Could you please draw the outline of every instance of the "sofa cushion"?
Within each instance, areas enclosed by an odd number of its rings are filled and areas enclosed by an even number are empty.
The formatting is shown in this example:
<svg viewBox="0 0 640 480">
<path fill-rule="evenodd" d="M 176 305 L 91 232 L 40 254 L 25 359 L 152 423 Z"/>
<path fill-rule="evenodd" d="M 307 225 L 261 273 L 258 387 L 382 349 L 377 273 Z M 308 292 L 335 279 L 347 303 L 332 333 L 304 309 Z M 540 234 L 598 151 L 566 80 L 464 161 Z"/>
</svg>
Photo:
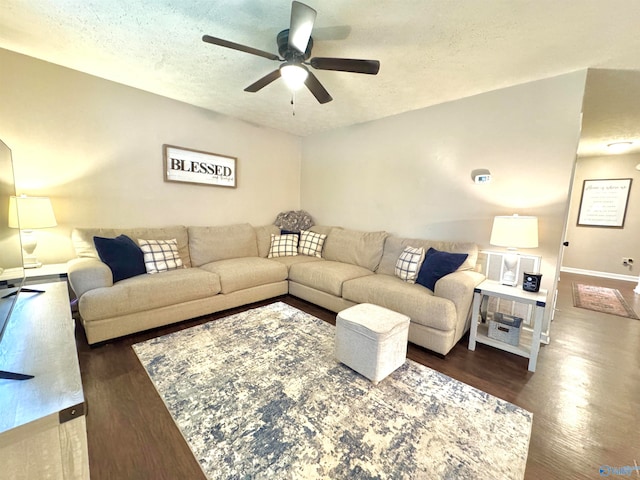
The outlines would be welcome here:
<svg viewBox="0 0 640 480">
<path fill-rule="evenodd" d="M 315 225 L 306 230 L 310 231 L 328 236 L 334 229 L 337 230 L 343 230 L 343 228 L 341 227 L 322 225 Z"/>
<path fill-rule="evenodd" d="M 176 269 L 183 267 L 182 261 L 179 256 L 176 239 L 162 240 L 155 240 L 137 239 L 143 254 L 144 262 L 147 273 L 152 274 L 163 272 Z"/>
<path fill-rule="evenodd" d="M 160 275 L 141 275 L 123 280 L 109 287 L 98 288 L 85 292 L 80 298 L 80 307 L 84 321 L 100 320 L 168 306 L 213 296 L 220 292 L 220 282 L 218 276 L 200 269 L 190 268 L 169 271 Z"/>
<path fill-rule="evenodd" d="M 289 272 L 289 280 L 333 295 L 338 296 L 342 296 L 342 284 L 348 280 L 364 276 L 373 275 L 373 272 L 365 268 L 353 264 L 331 261 L 321 261 L 319 262 L 310 262 L 298 263 L 291 266 Z"/>
<path fill-rule="evenodd" d="M 198 266 L 225 259 L 248 257 L 257 257 L 258 253 L 256 231 L 249 223 L 224 226 L 196 227 L 188 227 L 189 242 L 192 264 Z"/>
<path fill-rule="evenodd" d="M 371 303 L 382 306 L 409 316 L 412 322 L 445 331 L 456 330 L 457 316 L 455 305 L 451 300 L 435 296 L 421 285 L 408 283 L 393 275 L 375 274 L 368 276 L 345 281 L 342 290 L 342 295 L 344 299 L 357 303 Z"/>
<path fill-rule="evenodd" d="M 417 276 L 425 256 L 424 248 L 405 247 L 404 251 L 400 255 L 396 263 L 394 274 L 401 279 L 410 283 L 416 283 Z"/>
<path fill-rule="evenodd" d="M 180 257 L 185 267 L 192 267 L 189 249 L 189 241 L 187 227 L 181 226 L 168 226 L 170 227 L 146 228 L 76 228 L 72 230 L 71 238 L 76 254 L 80 258 L 99 258 L 93 239 L 96 236 L 108 238 L 114 238 L 123 234 L 133 239 L 143 239 L 166 240 L 176 238 Z"/>
<path fill-rule="evenodd" d="M 345 229 L 337 229 L 333 228 L 325 241 L 323 253 L 323 258 L 332 261 L 347 263 L 365 268 L 372 271 L 376 270 L 382 256 L 385 239 L 389 235 L 384 231 L 375 232 L 367 232 Z"/>
<path fill-rule="evenodd" d="M 291 256 L 298 256 L 298 236 L 293 234 L 277 235 L 271 234 L 271 246 L 267 258 L 273 258 Z"/>
<path fill-rule="evenodd" d="M 306 230 L 300 231 L 300 238 L 298 246 L 298 250 L 300 254 L 305 255 L 318 257 L 322 257 L 322 251 L 327 235 Z"/>
<path fill-rule="evenodd" d="M 271 243 L 271 234 L 278 235 L 282 234 L 280 228 L 274 225 L 266 225 L 262 226 L 254 227 L 254 229 L 256 234 L 258 251 L 258 256 L 266 258 L 269 252 Z"/>
<path fill-rule="evenodd" d="M 203 270 L 217 274 L 220 278 L 221 292 L 225 294 L 244 289 L 267 284 L 283 281 L 287 279 L 288 270 L 284 264 L 271 260 L 258 257 L 245 257 L 241 258 L 227 259 L 209 263 L 201 266 Z"/>
<path fill-rule="evenodd" d="M 291 266 L 298 263 L 302 263 L 320 261 L 324 261 L 323 259 L 318 257 L 299 254 L 295 256 L 290 256 L 273 258 L 272 260 L 281 263 L 286 266 L 289 271 Z"/>
<path fill-rule="evenodd" d="M 417 283 L 424 286 L 432 291 L 435 291 L 435 285 L 438 280 L 444 276 L 454 272 L 462 265 L 469 254 L 463 253 L 452 253 L 439 251 L 431 247 L 427 252 L 415 283 Z"/>
<path fill-rule="evenodd" d="M 121 280 L 146 273 L 143 253 L 138 245 L 130 238 L 125 235 L 121 235 L 115 238 L 94 237 L 94 244 L 100 259 L 103 262 L 110 268 L 113 278 L 113 282 L 117 282 Z"/>
<path fill-rule="evenodd" d="M 478 249 L 476 243 L 466 242 L 453 242 L 416 239 L 389 236 L 386 240 L 384 246 L 384 252 L 378 268 L 375 272 L 390 275 L 394 275 L 395 265 L 399 256 L 407 246 L 418 247 L 422 247 L 426 252 L 430 248 L 434 248 L 441 251 L 445 251 L 455 253 L 466 253 L 469 255 L 465 261 L 459 268 L 459 270 L 466 270 L 473 269 L 476 264 L 478 253 Z"/>
</svg>

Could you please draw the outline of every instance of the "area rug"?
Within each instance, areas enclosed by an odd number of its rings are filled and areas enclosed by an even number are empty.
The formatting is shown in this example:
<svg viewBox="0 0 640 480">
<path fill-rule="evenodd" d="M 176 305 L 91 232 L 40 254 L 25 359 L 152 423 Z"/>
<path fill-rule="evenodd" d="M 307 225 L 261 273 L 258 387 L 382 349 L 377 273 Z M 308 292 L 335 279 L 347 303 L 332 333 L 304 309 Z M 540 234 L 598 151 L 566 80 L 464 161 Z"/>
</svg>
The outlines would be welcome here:
<svg viewBox="0 0 640 480">
<path fill-rule="evenodd" d="M 640 319 L 637 315 L 624 299 L 621 293 L 616 289 L 595 286 L 583 284 L 573 283 L 572 285 L 574 306 L 594 311 L 635 319 Z"/>
<path fill-rule="evenodd" d="M 532 423 L 530 412 L 409 360 L 377 386 L 334 359 L 334 326 L 283 303 L 279 302 L 134 345 L 135 351 L 206 475 L 209 479 L 321 479 L 521 479 L 524 475 Z"/>
</svg>

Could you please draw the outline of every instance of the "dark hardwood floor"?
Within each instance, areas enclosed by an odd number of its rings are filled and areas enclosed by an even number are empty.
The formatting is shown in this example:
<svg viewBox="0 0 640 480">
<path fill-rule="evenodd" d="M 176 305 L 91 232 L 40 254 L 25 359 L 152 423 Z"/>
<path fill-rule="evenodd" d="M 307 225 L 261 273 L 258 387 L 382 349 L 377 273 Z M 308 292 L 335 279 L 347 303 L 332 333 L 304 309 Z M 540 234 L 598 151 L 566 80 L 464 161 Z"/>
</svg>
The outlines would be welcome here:
<svg viewBox="0 0 640 480">
<path fill-rule="evenodd" d="M 467 349 L 468 336 L 464 337 L 444 359 L 410 343 L 407 357 L 533 412 L 534 418 L 526 474 L 526 479 L 577 479 L 600 478 L 599 469 L 602 465 L 616 467 L 640 465 L 640 321 L 590 311 L 573 307 L 571 287 L 574 282 L 618 288 L 636 312 L 640 312 L 640 296 L 633 293 L 635 283 L 562 273 L 556 313 L 551 329 L 551 343 L 542 347 L 535 374 L 527 371 L 527 359 L 480 344 L 474 353 Z M 77 328 L 77 342 L 85 396 L 88 406 L 87 424 L 91 476 L 92 480 L 113 479 L 205 479 L 199 466 L 131 348 L 131 344 L 245 310 L 245 307 L 112 341 L 97 347 L 89 347 L 81 327 Z M 334 324 L 335 314 L 293 297 L 287 296 L 278 299 Z"/>
</svg>

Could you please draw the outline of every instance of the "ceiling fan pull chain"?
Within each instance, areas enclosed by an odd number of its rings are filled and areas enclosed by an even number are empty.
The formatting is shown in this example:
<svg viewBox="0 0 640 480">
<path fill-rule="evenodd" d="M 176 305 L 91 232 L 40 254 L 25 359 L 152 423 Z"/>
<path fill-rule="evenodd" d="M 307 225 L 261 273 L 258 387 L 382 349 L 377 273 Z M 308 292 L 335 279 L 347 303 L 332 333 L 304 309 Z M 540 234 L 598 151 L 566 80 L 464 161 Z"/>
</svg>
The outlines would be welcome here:
<svg viewBox="0 0 640 480">
<path fill-rule="evenodd" d="M 292 112 L 292 116 L 295 116 L 295 91 L 292 91 L 291 94 L 292 95 L 291 98 Z"/>
</svg>

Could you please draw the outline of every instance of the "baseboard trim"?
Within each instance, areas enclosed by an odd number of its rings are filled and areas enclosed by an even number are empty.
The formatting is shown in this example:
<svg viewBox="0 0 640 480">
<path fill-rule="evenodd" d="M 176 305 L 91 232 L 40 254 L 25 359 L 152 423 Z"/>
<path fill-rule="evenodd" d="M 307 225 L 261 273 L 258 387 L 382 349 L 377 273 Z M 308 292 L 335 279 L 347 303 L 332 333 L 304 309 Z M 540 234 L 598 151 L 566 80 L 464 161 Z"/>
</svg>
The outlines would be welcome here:
<svg viewBox="0 0 640 480">
<path fill-rule="evenodd" d="M 560 271 L 568 273 L 606 278 L 634 282 L 638 282 L 639 278 L 636 276 L 617 274 L 607 272 L 603 272 L 590 270 L 579 269 L 570 267 L 561 267 Z"/>
</svg>

